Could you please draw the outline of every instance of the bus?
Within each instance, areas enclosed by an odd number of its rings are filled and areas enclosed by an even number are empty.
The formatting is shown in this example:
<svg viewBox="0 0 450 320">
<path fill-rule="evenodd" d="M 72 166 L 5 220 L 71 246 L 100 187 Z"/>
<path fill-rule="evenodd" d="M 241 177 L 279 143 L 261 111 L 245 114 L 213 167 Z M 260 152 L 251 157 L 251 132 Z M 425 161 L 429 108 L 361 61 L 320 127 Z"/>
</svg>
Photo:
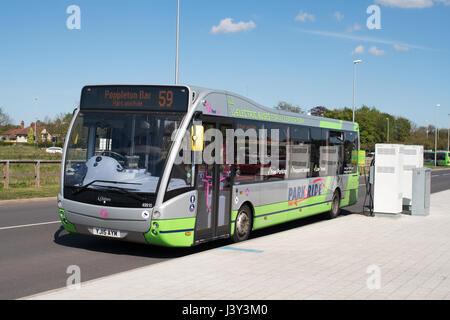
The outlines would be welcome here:
<svg viewBox="0 0 450 320">
<path fill-rule="evenodd" d="M 437 157 L 437 165 L 440 166 L 450 166 L 450 152 L 448 151 L 438 151 L 437 154 L 436 159 Z"/>
<path fill-rule="evenodd" d="M 435 164 L 435 152 L 433 151 L 425 151 L 424 154 L 424 165 L 430 166 L 434 166 Z"/>
<path fill-rule="evenodd" d="M 450 166 L 450 152 L 448 151 L 438 151 L 437 153 L 433 151 L 425 151 L 424 154 L 424 165 L 433 166 L 435 166 L 435 156 L 436 158 L 437 166 Z"/>
<path fill-rule="evenodd" d="M 359 176 L 358 168 L 359 128 L 357 123 L 287 112 L 265 107 L 235 93 L 183 85 L 97 85 L 83 87 L 79 106 L 75 111 L 64 145 L 61 173 L 61 186 L 57 199 L 62 226 L 69 232 L 162 246 L 187 247 L 218 239 L 231 238 L 233 242 L 245 241 L 252 231 L 322 213 L 333 219 L 340 213 L 340 208 L 355 204 L 358 198 Z M 211 138 L 209 132 L 223 133 L 227 138 Z M 207 151 L 214 157 L 212 161 L 206 157 Z"/>
</svg>

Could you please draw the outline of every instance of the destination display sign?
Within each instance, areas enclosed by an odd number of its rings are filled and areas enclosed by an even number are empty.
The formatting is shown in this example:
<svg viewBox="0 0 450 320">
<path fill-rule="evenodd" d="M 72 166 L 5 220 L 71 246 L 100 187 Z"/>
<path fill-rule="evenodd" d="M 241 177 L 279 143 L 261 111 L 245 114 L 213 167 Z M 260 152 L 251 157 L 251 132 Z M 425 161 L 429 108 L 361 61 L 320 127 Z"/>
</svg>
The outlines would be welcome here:
<svg viewBox="0 0 450 320">
<path fill-rule="evenodd" d="M 189 91 L 187 87 L 173 86 L 145 86 L 115 85 L 113 86 L 88 86 L 83 88 L 80 105 L 80 110 L 121 110 L 144 111 L 159 111 L 186 112 L 188 108 L 189 98 Z"/>
</svg>

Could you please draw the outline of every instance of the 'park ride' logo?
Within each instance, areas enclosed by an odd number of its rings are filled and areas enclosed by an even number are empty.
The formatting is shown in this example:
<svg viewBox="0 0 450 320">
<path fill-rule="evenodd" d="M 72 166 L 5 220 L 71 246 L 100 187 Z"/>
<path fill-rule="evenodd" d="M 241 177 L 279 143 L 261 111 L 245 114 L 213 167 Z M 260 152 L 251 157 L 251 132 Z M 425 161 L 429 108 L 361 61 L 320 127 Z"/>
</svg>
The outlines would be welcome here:
<svg viewBox="0 0 450 320">
<path fill-rule="evenodd" d="M 313 181 L 313 184 L 294 187 L 290 187 L 288 195 L 289 206 L 295 205 L 296 207 L 301 202 L 312 197 L 323 195 L 325 187 L 326 179 L 321 178 Z"/>
</svg>

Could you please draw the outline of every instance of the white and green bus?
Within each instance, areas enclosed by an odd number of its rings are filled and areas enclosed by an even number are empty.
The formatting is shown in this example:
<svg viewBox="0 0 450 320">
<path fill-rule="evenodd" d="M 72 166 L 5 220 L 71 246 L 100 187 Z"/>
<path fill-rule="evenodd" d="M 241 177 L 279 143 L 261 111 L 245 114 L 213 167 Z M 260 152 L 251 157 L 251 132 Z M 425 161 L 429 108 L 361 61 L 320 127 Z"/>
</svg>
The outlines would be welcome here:
<svg viewBox="0 0 450 320">
<path fill-rule="evenodd" d="M 235 241 L 242 241 L 248 238 L 251 231 L 326 212 L 330 218 L 336 217 L 341 207 L 356 204 L 358 197 L 358 163 L 356 157 L 359 146 L 359 129 L 356 123 L 292 113 L 264 107 L 246 98 L 231 92 L 179 85 L 106 85 L 84 87 L 65 142 L 61 175 L 61 187 L 58 197 L 59 214 L 64 228 L 70 232 L 147 243 L 153 245 L 187 247 L 215 239 L 230 238 Z M 219 138 L 216 133 L 222 133 L 224 138 Z"/>
</svg>

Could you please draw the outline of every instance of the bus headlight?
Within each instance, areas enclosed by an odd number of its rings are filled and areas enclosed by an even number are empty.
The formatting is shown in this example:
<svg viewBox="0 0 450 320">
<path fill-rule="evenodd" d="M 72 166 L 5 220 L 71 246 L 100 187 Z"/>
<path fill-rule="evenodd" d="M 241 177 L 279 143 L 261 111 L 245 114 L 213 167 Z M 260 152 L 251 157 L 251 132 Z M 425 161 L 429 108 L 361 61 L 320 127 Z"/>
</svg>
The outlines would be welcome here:
<svg viewBox="0 0 450 320">
<path fill-rule="evenodd" d="M 154 211 L 153 214 L 153 219 L 159 219 L 161 217 L 161 213 L 158 211 Z"/>
</svg>

